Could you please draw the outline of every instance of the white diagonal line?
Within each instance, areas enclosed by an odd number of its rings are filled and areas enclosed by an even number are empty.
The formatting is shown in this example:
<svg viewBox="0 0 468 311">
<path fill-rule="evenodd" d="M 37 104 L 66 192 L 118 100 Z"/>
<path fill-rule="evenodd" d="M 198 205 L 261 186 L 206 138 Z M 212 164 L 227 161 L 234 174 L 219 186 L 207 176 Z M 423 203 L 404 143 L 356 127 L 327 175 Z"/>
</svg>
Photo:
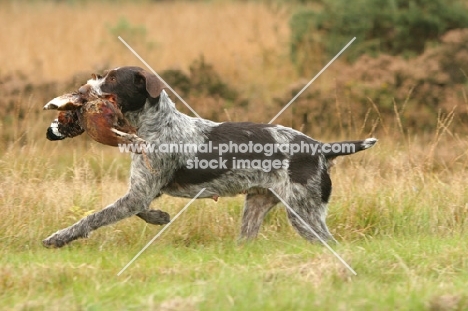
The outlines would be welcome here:
<svg viewBox="0 0 468 311">
<path fill-rule="evenodd" d="M 136 56 L 145 66 L 163 82 L 167 87 L 170 90 L 175 94 L 178 99 L 182 101 L 191 112 L 199 118 L 201 119 L 201 117 L 192 109 L 190 105 L 189 105 L 172 89 L 170 85 L 165 82 L 151 67 L 131 46 L 122 38 L 119 35 L 118 39 Z"/>
<path fill-rule="evenodd" d="M 334 58 L 332 58 L 326 66 L 305 86 L 303 87 L 301 91 L 297 93 L 283 109 L 267 124 L 270 124 L 276 120 L 278 116 L 282 114 L 302 93 L 308 87 L 334 62 L 351 44 L 356 38 L 355 36 L 345 47 L 343 47 L 341 51 L 336 54 Z"/>
<path fill-rule="evenodd" d="M 119 276 L 137 259 L 154 241 L 172 224 L 188 207 L 189 206 L 198 198 L 206 188 L 202 188 L 197 195 L 188 202 L 184 207 L 169 223 L 165 225 L 161 231 L 151 240 L 147 243 L 143 249 L 134 256 L 134 258 L 116 275 Z"/>
<path fill-rule="evenodd" d="M 340 262 L 351 272 L 355 275 L 357 275 L 357 273 L 348 265 L 344 259 L 335 252 L 318 234 L 300 217 L 283 199 L 271 188 L 268 189 L 276 196 L 286 207 L 289 211 L 297 217 L 306 228 L 310 230 L 323 245 L 330 250 L 335 257 L 337 257 Z"/>
</svg>

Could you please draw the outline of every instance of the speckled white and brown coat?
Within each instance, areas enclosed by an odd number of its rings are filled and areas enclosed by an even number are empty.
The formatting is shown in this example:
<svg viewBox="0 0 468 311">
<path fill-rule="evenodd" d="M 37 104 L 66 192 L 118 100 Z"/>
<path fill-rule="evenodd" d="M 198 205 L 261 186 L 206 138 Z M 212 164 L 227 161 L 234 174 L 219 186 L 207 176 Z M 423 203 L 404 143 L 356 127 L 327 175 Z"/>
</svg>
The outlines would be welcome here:
<svg viewBox="0 0 468 311">
<path fill-rule="evenodd" d="M 227 153 L 222 156 L 228 160 L 226 168 L 206 169 L 188 169 L 187 162 L 196 158 L 207 160 L 219 157 L 218 152 L 208 153 L 193 152 L 170 153 L 156 152 L 138 154 L 132 153 L 130 184 L 127 194 L 102 210 L 86 217 L 69 227 L 55 233 L 43 241 L 44 245 L 50 247 L 60 247 L 76 239 L 86 237 L 93 230 L 134 215 L 143 217 L 156 211 L 149 209 L 150 203 L 162 194 L 180 197 L 192 198 L 203 188 L 207 188 L 201 193 L 200 198 L 214 198 L 246 194 L 240 237 L 242 240 L 256 237 L 265 215 L 280 201 L 268 188 L 274 190 L 323 240 L 333 240 L 325 222 L 332 185 L 329 173 L 330 161 L 338 156 L 352 153 L 291 153 L 277 151 L 269 157 L 264 154 L 252 153 Z M 211 142 L 213 146 L 228 142 L 238 144 L 251 142 L 264 144 L 269 143 L 295 143 L 322 144 L 298 131 L 278 125 L 228 122 L 218 123 L 203 119 L 190 117 L 178 111 L 164 90 L 162 82 L 155 76 L 138 67 L 121 67 L 109 71 L 87 82 L 97 92 L 116 94 L 119 106 L 127 119 L 138 129 L 138 136 L 155 146 L 172 143 L 181 144 L 201 144 Z M 230 165 L 232 157 L 247 159 L 278 159 L 287 163 L 287 167 L 267 171 L 256 168 L 235 168 Z M 318 239 L 288 210 L 288 216 L 293 226 L 302 237 L 310 241 Z M 355 153 L 375 145 L 377 140 L 372 138 L 361 141 L 351 141 L 334 143 L 353 145 Z"/>
</svg>

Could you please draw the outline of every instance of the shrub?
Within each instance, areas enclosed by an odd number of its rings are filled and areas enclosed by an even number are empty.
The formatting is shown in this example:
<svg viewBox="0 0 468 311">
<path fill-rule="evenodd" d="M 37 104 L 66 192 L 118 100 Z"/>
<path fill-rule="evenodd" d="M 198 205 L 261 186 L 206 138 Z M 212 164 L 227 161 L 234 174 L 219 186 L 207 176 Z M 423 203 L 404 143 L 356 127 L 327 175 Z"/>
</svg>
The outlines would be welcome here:
<svg viewBox="0 0 468 311">
<path fill-rule="evenodd" d="M 233 101 L 237 99 L 238 93 L 224 82 L 215 70 L 212 65 L 206 63 L 203 57 L 201 57 L 197 60 L 193 61 L 189 68 L 190 72 L 190 75 L 185 74 L 182 70 L 172 69 L 166 70 L 161 73 L 161 77 L 182 96 L 211 97 L 220 98 L 229 101 Z"/>
<path fill-rule="evenodd" d="M 397 109 L 403 128 L 414 130 L 433 130 L 437 125 L 435 121 L 439 112 L 448 112 L 457 107 L 455 111 L 457 120 L 464 123 L 468 122 L 468 114 L 466 110 L 466 89 L 468 85 L 468 52 L 466 48 L 468 44 L 468 29 L 456 29 L 448 32 L 440 38 L 441 44 L 436 47 L 429 48 L 422 54 L 414 58 L 406 59 L 400 56 L 382 55 L 375 57 L 364 55 L 360 57 L 351 66 L 343 66 L 336 81 L 336 91 L 325 91 L 318 89 L 313 89 L 302 94 L 294 105 L 296 121 L 302 122 L 307 128 L 307 124 L 311 124 L 315 127 L 324 126 L 338 131 L 342 126 L 354 128 L 359 128 L 362 124 L 354 124 L 353 118 L 359 120 L 371 120 L 377 118 L 384 118 L 387 123 L 393 121 Z M 340 120 L 336 119 L 338 109 L 338 116 L 353 116 L 349 118 L 344 117 Z M 369 130 L 373 125 L 369 122 L 364 130 Z M 287 93 L 284 98 L 290 98 L 291 94 Z"/>
<path fill-rule="evenodd" d="M 393 55 L 403 54 L 410 55 L 417 55 L 423 52 L 428 42 L 438 42 L 441 35 L 452 29 L 468 27 L 468 11 L 461 0 L 417 0 L 413 1 L 399 0 L 390 1 L 382 0 L 357 0 L 351 1 L 337 0 L 335 1 L 323 1 L 323 6 L 321 10 L 312 10 L 304 7 L 294 14 L 290 20 L 291 34 L 291 59 L 301 68 L 306 68 L 318 45 L 327 59 L 331 58 L 348 42 L 356 36 L 359 43 L 346 52 L 347 59 L 352 61 L 362 54 L 376 54 L 381 52 Z"/>
<path fill-rule="evenodd" d="M 226 117 L 226 109 L 230 108 L 234 115 L 238 111 L 245 115 L 245 108 L 248 103 L 240 97 L 237 91 L 224 82 L 211 64 L 206 63 L 202 56 L 191 63 L 189 70 L 189 74 L 177 69 L 172 69 L 166 70 L 161 73 L 161 77 L 182 97 L 201 115 L 206 118 L 218 121 Z M 190 115 L 192 114 L 183 104 L 177 108 Z M 173 96 L 172 99 L 178 104 L 178 99 Z"/>
</svg>

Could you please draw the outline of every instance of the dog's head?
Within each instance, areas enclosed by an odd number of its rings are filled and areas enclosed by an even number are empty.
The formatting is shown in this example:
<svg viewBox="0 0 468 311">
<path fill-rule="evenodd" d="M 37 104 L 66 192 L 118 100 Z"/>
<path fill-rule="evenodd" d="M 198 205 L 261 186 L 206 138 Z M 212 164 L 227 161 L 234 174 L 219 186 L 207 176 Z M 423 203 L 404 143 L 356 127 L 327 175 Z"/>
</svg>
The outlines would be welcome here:
<svg viewBox="0 0 468 311">
<path fill-rule="evenodd" d="M 86 85 L 82 86 L 80 90 L 91 87 L 97 94 L 107 93 L 116 95 L 118 105 L 122 112 L 136 111 L 142 108 L 148 100 L 156 103 L 161 92 L 165 86 L 155 75 L 146 71 L 139 67 L 126 66 L 128 67 L 120 67 L 104 72 L 103 76 L 93 74 L 92 79 L 88 80 Z"/>
</svg>

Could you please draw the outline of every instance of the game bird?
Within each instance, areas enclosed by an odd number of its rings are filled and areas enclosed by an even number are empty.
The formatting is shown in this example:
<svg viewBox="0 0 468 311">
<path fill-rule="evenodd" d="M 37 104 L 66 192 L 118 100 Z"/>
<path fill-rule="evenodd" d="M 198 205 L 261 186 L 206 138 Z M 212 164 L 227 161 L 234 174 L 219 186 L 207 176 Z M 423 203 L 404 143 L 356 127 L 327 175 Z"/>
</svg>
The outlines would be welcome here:
<svg viewBox="0 0 468 311">
<path fill-rule="evenodd" d="M 59 112 L 57 119 L 55 119 L 47 130 L 46 137 L 50 140 L 61 140 L 67 138 L 73 138 L 85 132 L 93 139 L 100 143 L 111 146 L 118 146 L 121 144 L 128 144 L 141 145 L 145 144 L 145 140 L 137 136 L 137 129 L 131 125 L 123 115 L 117 104 L 116 96 L 112 94 L 107 94 L 97 95 L 89 85 L 84 85 L 76 92 L 60 96 L 52 100 L 44 106 L 44 110 L 58 110 Z"/>
</svg>

